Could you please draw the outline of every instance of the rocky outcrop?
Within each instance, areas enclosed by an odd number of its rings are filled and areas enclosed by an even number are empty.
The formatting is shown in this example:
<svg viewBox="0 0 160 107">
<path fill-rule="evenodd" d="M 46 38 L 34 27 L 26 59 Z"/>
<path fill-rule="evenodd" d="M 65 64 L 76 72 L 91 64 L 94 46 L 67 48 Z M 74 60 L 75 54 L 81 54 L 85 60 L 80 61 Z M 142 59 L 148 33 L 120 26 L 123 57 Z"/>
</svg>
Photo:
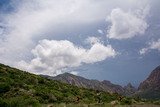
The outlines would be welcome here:
<svg viewBox="0 0 160 107">
<path fill-rule="evenodd" d="M 151 73 L 148 78 L 141 83 L 140 84 L 138 88 L 138 92 L 135 94 L 138 95 L 138 96 L 143 98 L 154 99 L 159 99 L 160 97 L 160 66 L 158 66 L 158 67 L 154 69 Z"/>
<path fill-rule="evenodd" d="M 160 90 L 160 66 L 157 67 L 157 68 L 153 70 L 147 79 L 145 80 L 140 84 L 138 89 L 142 91 L 147 89 L 151 89 L 158 90 L 160 91 L 159 88 Z"/>
</svg>

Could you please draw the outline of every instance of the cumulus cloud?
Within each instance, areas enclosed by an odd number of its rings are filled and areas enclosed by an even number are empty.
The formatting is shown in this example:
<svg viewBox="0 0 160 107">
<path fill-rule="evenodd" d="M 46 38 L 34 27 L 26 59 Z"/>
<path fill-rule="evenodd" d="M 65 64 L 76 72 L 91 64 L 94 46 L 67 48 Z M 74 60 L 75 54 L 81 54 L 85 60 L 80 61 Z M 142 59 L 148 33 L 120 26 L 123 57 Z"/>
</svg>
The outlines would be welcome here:
<svg viewBox="0 0 160 107">
<path fill-rule="evenodd" d="M 147 45 L 149 46 L 145 48 L 143 48 L 138 52 L 142 55 L 143 55 L 152 50 L 156 50 L 160 51 L 160 39 L 159 39 L 156 41 L 151 42 Z"/>
<path fill-rule="evenodd" d="M 75 45 L 71 42 L 66 40 L 59 40 L 61 41 L 53 40 L 43 40 L 39 42 L 39 43 L 32 51 L 34 58 L 28 63 L 24 61 L 22 61 L 18 63 L 18 67 L 19 67 L 28 71 L 31 71 L 35 73 L 40 73 L 52 75 L 56 75 L 64 71 L 65 71 L 65 69 L 73 67 L 77 67 L 83 64 L 84 63 L 88 64 L 97 62 L 102 61 L 108 58 L 113 57 L 117 54 L 116 53 L 115 51 L 111 46 L 111 45 L 104 46 L 104 45 L 98 42 L 92 45 L 90 49 L 86 49 L 82 47 L 79 47 Z"/>
<path fill-rule="evenodd" d="M 111 26 L 109 27 L 107 37 L 113 39 L 118 39 L 118 40 L 131 38 L 135 36 L 144 34 L 146 30 L 148 27 L 148 25 L 145 19 L 145 18 L 149 12 L 149 6 L 146 6 L 145 9 L 142 10 L 140 9 L 135 12 L 129 11 L 126 12 L 119 8 L 113 9 L 110 15 L 108 16 L 107 21 L 111 23 Z"/>
<path fill-rule="evenodd" d="M 55 39 L 54 35 L 62 32 L 67 35 L 70 34 L 73 36 L 77 27 L 81 29 L 82 27 L 86 27 L 97 26 L 97 23 L 101 23 L 105 19 L 106 15 L 110 14 L 110 10 L 114 7 L 126 8 L 127 9 L 131 7 L 136 9 L 138 0 L 126 0 L 122 2 L 121 0 L 82 0 L 20 0 L 10 0 L 10 2 L 15 2 L 9 4 L 15 4 L 7 11 L 0 10 L 0 62 L 3 63 L 14 66 L 18 62 L 22 59 L 21 64 L 24 69 L 27 65 L 31 69 L 42 69 L 43 72 L 47 67 L 51 72 L 52 67 L 48 67 L 48 65 L 42 62 L 37 55 L 31 62 L 27 62 L 36 54 L 33 51 L 31 54 L 31 51 L 36 45 L 39 40 L 44 39 Z M 80 62 L 83 63 L 90 63 L 96 61 L 100 59 L 104 59 L 105 54 L 101 56 L 94 56 L 99 58 L 98 59 L 89 58 L 89 54 L 92 55 L 97 52 L 95 48 L 99 48 L 99 54 L 106 46 L 99 43 L 96 39 L 89 43 L 92 44 L 90 50 L 82 48 L 81 50 L 88 51 L 83 53 L 88 53 L 88 58 Z M 63 70 L 56 70 L 52 69 L 57 73 Z M 98 33 L 104 33 L 100 29 Z M 66 32 L 64 28 L 67 28 L 68 32 Z M 112 48 L 112 47 L 108 45 L 107 48 Z M 94 31 L 90 31 L 91 35 Z M 72 40 L 77 43 L 77 40 Z M 143 0 L 143 2 L 149 0 Z M 8 6 L 7 1 L 6 4 Z M 65 36 L 63 39 L 67 37 Z M 60 35 L 55 35 L 58 36 Z"/>
<path fill-rule="evenodd" d="M 13 4 L 15 4 L 14 7 L 15 11 L 10 11 L 10 13 L 2 14 L 0 14 L 1 18 L 0 20 L 5 27 L 6 25 L 5 32 L 0 26 L 0 35 L 1 33 L 0 40 L 0 52 L 1 58 L 0 56 L 0 61 L 4 63 L 8 63 L 9 60 L 11 63 L 16 60 L 24 59 L 33 47 L 35 44 L 35 40 L 39 41 L 39 38 L 44 35 L 46 35 L 43 37 L 47 38 L 47 37 L 46 33 L 51 31 L 54 32 L 58 32 L 58 30 L 62 30 L 61 28 L 66 25 L 68 29 L 70 25 L 71 26 L 76 26 L 87 25 L 87 24 L 96 22 L 103 19 L 104 16 L 105 18 L 105 14 L 104 14 L 99 11 L 104 11 L 104 8 L 100 8 L 104 2 L 93 2 L 90 0 L 66 0 L 68 1 L 62 0 L 34 0 L 30 0 L 18 2 L 19 1 L 15 0 Z M 5 47 L 5 52 L 4 50 Z"/>
</svg>

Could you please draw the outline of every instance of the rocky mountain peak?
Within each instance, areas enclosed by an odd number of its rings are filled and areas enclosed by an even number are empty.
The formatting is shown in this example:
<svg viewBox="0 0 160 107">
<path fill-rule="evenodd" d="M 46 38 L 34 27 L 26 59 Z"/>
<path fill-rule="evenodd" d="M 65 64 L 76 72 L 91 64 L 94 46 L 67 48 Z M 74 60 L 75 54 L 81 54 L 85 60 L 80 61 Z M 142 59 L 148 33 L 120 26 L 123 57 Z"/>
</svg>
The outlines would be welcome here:
<svg viewBox="0 0 160 107">
<path fill-rule="evenodd" d="M 146 80 L 141 83 L 138 89 L 141 90 L 143 90 L 151 88 L 156 88 L 160 89 L 160 66 L 158 66 L 158 67 L 154 69 Z"/>
<path fill-rule="evenodd" d="M 150 99 L 160 99 L 160 66 L 159 66 L 153 70 L 146 80 L 145 80 L 140 84 L 138 88 L 138 92 L 135 94 L 138 95 L 140 97 Z"/>
<path fill-rule="evenodd" d="M 131 89 L 136 88 L 130 83 L 129 83 L 125 86 L 123 87 L 125 88 L 129 88 Z"/>
</svg>

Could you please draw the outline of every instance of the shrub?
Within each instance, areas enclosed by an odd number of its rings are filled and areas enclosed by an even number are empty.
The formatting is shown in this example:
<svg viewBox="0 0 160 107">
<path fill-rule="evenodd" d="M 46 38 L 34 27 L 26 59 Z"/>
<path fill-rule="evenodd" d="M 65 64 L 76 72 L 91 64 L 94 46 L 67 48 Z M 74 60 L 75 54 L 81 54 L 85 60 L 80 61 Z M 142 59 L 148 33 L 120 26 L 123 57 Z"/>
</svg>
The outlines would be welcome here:
<svg viewBox="0 0 160 107">
<path fill-rule="evenodd" d="M 160 100 L 158 100 L 156 101 L 152 102 L 156 105 L 160 105 Z"/>
<path fill-rule="evenodd" d="M 10 85 L 9 84 L 1 83 L 0 84 L 0 93 L 4 93 L 9 91 L 10 89 Z"/>
<path fill-rule="evenodd" d="M 1 98 L 0 99 L 0 107 L 7 107 L 7 103 Z"/>
<path fill-rule="evenodd" d="M 120 104 L 125 105 L 131 105 L 132 104 L 132 100 L 127 98 L 126 98 L 122 99 L 122 100 Z"/>
</svg>

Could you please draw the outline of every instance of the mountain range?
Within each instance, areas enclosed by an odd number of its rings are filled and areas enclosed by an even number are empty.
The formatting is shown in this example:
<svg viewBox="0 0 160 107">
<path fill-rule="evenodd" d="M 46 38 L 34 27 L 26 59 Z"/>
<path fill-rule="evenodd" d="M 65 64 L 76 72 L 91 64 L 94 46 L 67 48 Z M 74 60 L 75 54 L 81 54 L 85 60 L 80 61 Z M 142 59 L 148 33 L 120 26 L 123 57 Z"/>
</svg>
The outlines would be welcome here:
<svg viewBox="0 0 160 107">
<path fill-rule="evenodd" d="M 91 89 L 97 90 L 104 91 L 111 93 L 117 93 L 123 95 L 129 95 L 133 94 L 136 90 L 136 88 L 134 88 L 131 84 L 130 82 L 127 86 L 123 87 L 119 85 L 111 83 L 110 81 L 106 80 L 100 81 L 96 80 L 92 80 L 84 78 L 85 77 L 77 76 L 69 73 L 65 73 L 54 77 L 45 75 L 40 75 L 49 79 L 61 81 L 61 82 L 73 85 L 80 87 Z"/>
<path fill-rule="evenodd" d="M 124 88 L 119 85 L 112 84 L 110 81 L 105 80 L 101 82 L 97 80 L 90 80 L 83 77 L 78 76 L 68 73 L 63 73 L 65 74 L 61 74 L 55 77 L 45 76 L 48 78 L 53 80 L 57 80 L 68 84 L 74 85 L 80 87 L 88 88 L 90 89 L 101 90 L 106 91 L 112 93 L 116 92 L 119 93 L 123 93 L 124 90 L 122 89 Z"/>
<path fill-rule="evenodd" d="M 105 91 L 111 93 L 116 93 L 127 96 L 133 96 L 145 98 L 152 99 L 159 99 L 160 97 L 160 66 L 159 66 L 153 70 L 147 79 L 140 83 L 140 84 L 137 90 L 135 87 L 133 87 L 131 83 L 128 83 L 128 85 L 123 87 L 119 85 L 111 83 L 110 81 L 106 80 L 100 81 L 96 80 L 92 80 L 84 78 L 85 77 L 78 76 L 68 73 L 61 74 L 57 76 L 54 77 L 45 75 L 40 75 L 49 79 L 61 81 L 61 82 L 73 85 L 80 87 L 91 89 Z"/>
<path fill-rule="evenodd" d="M 24 71 L 14 68 L 1 64 L 0 65 L 0 107 L 20 107 L 28 105 L 42 104 L 57 103 L 62 103 L 60 102 L 69 103 L 73 103 L 77 101 L 78 98 L 78 102 L 87 103 L 93 103 L 97 102 L 97 96 L 100 92 L 101 101 L 103 102 L 107 102 L 108 103 L 114 100 L 118 100 L 120 103 L 131 104 L 132 100 L 132 98 L 143 98 L 147 99 L 156 100 L 155 101 L 160 99 L 160 66 L 159 66 L 153 70 L 147 79 L 140 83 L 138 89 L 134 88 L 130 83 L 127 86 L 123 87 L 119 85 L 114 84 L 109 81 L 105 80 L 104 81 L 92 80 L 87 79 L 82 77 L 67 73 L 61 74 L 55 77 L 53 77 L 45 75 L 37 75 Z M 131 96 L 131 98 L 127 97 L 124 96 Z M 134 100 L 139 101 L 139 100 L 134 99 Z M 122 98 L 123 100 L 120 99 Z"/>
</svg>

